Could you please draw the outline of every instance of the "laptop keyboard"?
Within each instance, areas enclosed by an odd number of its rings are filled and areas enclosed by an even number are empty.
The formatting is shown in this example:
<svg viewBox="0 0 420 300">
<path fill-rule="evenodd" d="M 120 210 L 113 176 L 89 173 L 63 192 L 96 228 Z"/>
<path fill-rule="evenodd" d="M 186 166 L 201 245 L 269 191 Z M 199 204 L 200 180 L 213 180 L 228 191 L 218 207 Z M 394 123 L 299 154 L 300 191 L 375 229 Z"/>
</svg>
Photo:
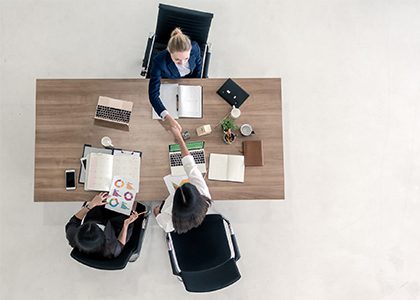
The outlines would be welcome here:
<svg viewBox="0 0 420 300">
<path fill-rule="evenodd" d="M 112 107 L 97 105 L 96 116 L 98 118 L 106 119 L 112 121 L 120 122 L 129 124 L 131 113 L 131 111 L 121 109 L 117 109 Z"/>
<path fill-rule="evenodd" d="M 204 149 L 199 149 L 201 150 L 196 150 L 190 151 L 190 153 L 193 157 L 196 164 L 204 164 L 205 162 L 205 156 Z M 171 167 L 182 166 L 182 156 L 180 152 L 176 152 L 174 153 L 170 153 L 169 155 L 170 159 L 170 163 Z"/>
</svg>

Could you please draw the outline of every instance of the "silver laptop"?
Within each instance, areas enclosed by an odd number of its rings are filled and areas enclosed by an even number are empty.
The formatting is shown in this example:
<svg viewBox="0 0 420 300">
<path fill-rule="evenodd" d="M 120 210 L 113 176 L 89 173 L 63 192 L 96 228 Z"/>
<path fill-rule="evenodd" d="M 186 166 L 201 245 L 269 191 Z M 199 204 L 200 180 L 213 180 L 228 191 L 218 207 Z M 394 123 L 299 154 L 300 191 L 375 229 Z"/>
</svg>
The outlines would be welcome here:
<svg viewBox="0 0 420 300">
<path fill-rule="evenodd" d="M 97 108 L 96 109 L 94 118 L 97 119 L 115 123 L 123 124 L 128 126 L 129 124 L 133 106 L 133 102 L 106 97 L 100 96 L 98 100 Z"/>
<path fill-rule="evenodd" d="M 177 144 L 169 145 L 169 162 L 172 176 L 177 176 L 186 175 L 184 168 L 182 164 L 182 157 L 179 145 Z M 204 148 L 204 141 L 194 141 L 186 143 L 188 149 L 190 153 L 193 157 L 197 166 L 201 173 L 206 173 L 205 153 Z"/>
</svg>

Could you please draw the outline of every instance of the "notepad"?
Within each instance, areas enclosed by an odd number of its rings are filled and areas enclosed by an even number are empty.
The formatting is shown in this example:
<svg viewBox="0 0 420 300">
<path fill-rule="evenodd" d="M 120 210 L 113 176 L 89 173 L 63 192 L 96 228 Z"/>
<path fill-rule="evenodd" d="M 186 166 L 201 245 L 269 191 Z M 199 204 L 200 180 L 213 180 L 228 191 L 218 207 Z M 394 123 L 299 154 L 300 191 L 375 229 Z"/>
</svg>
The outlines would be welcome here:
<svg viewBox="0 0 420 300">
<path fill-rule="evenodd" d="M 161 84 L 160 91 L 160 98 L 166 109 L 169 113 L 174 119 L 183 118 L 202 118 L 202 87 L 200 86 L 185 85 L 173 84 Z M 152 118 L 155 119 L 160 119 L 160 118 L 152 107 Z"/>
<path fill-rule="evenodd" d="M 245 169 L 244 160 L 244 156 L 240 155 L 233 155 L 219 154 L 211 153 L 210 156 L 209 170 L 208 175 L 208 179 L 212 180 L 229 181 L 240 182 L 244 182 L 244 175 Z"/>
<path fill-rule="evenodd" d="M 127 178 L 131 178 L 136 182 L 137 186 L 136 192 L 138 192 L 140 178 L 141 152 L 126 152 L 122 150 L 116 150 L 115 148 L 113 154 L 99 153 L 90 153 L 88 156 L 87 162 L 85 186 L 84 185 L 85 190 L 102 191 L 109 191 L 110 189 L 113 177 L 118 176 Z"/>
</svg>

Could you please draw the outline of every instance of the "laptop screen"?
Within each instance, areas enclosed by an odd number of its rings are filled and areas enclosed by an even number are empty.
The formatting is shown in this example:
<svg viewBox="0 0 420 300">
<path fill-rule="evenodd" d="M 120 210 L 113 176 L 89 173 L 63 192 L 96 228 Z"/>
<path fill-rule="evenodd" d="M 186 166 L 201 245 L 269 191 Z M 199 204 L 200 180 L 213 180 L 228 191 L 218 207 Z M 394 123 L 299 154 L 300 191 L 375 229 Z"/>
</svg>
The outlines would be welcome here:
<svg viewBox="0 0 420 300">
<path fill-rule="evenodd" d="M 188 150 L 196 150 L 204 148 L 204 141 L 190 141 L 192 142 L 187 142 L 186 145 Z M 169 152 L 177 152 L 181 151 L 180 146 L 177 144 L 172 144 L 170 145 L 169 146 Z"/>
</svg>

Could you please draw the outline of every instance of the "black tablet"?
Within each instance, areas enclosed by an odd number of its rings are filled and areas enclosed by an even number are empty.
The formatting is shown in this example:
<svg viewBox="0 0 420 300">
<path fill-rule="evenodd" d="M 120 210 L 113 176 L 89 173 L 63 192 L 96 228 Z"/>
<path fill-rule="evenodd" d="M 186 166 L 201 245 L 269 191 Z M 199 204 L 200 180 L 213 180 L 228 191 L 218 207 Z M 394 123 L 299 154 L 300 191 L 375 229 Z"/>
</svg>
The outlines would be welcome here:
<svg viewBox="0 0 420 300">
<path fill-rule="evenodd" d="M 244 90 L 235 82 L 231 79 L 230 78 L 218 89 L 217 93 L 232 106 L 234 106 L 238 109 L 249 96 L 249 94 Z"/>
</svg>

